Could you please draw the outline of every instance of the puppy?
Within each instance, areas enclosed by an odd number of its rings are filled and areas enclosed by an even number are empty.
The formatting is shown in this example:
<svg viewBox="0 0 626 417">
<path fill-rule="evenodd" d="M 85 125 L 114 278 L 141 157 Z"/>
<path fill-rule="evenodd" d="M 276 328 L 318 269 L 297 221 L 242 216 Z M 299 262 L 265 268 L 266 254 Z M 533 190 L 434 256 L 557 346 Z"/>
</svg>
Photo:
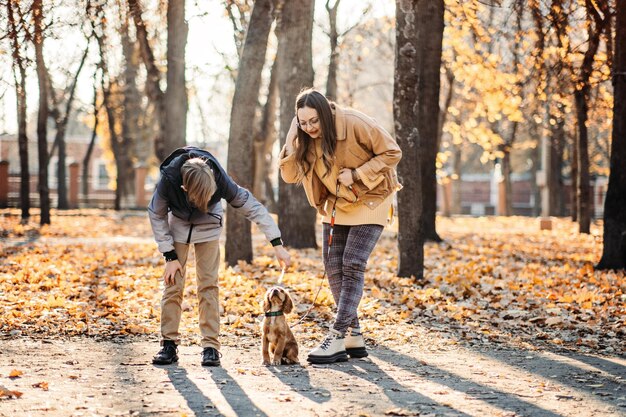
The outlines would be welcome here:
<svg viewBox="0 0 626 417">
<path fill-rule="evenodd" d="M 298 346 L 295 338 L 288 325 L 284 315 L 291 312 L 293 308 L 293 302 L 286 290 L 280 287 L 271 287 L 265 294 L 263 302 L 263 309 L 265 313 L 262 328 L 262 351 L 263 365 L 298 364 Z"/>
</svg>

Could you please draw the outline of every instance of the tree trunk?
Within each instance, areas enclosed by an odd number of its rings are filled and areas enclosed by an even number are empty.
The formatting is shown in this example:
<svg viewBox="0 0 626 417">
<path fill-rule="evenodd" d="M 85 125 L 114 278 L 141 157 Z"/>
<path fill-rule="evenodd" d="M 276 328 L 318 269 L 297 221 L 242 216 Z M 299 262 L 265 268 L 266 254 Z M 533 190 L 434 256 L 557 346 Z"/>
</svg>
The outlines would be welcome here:
<svg viewBox="0 0 626 417">
<path fill-rule="evenodd" d="M 504 154 L 502 160 L 502 170 L 504 185 L 504 211 L 506 216 L 514 215 L 512 202 L 513 198 L 512 179 L 511 151 L 517 138 L 517 134 L 519 122 L 515 121 L 511 121 L 511 125 L 510 134 L 505 144 L 502 148 Z M 512 74 L 518 71 L 520 60 L 521 38 L 516 35 L 512 50 L 513 58 L 511 69 Z M 524 10 L 522 6 L 522 2 L 517 2 L 513 4 L 516 15 L 516 25 L 515 30 L 520 33 L 522 29 L 522 22 Z M 515 95 L 520 99 L 520 103 L 524 104 L 525 98 L 523 80 L 518 80 L 515 84 Z"/>
<path fill-rule="evenodd" d="M 26 97 L 26 73 L 25 64 L 21 54 L 18 38 L 18 30 L 13 8 L 13 1 L 7 1 L 7 16 L 9 24 L 9 29 L 8 34 L 11 42 L 13 59 L 12 64 L 16 90 L 16 97 L 18 124 L 18 140 L 20 163 L 20 194 L 21 222 L 24 224 L 28 222 L 30 215 L 30 208 L 29 183 L 30 179 L 28 153 L 28 139 L 26 129 L 27 108 Z M 15 3 L 15 7 L 19 7 L 19 3 Z M 16 12 L 19 14 L 19 8 Z"/>
<path fill-rule="evenodd" d="M 266 103 L 263 108 L 263 114 L 258 135 L 255 136 L 254 145 L 255 156 L 254 161 L 254 182 L 253 191 L 255 196 L 267 207 L 270 212 L 277 213 L 277 202 L 275 201 L 272 183 L 269 177 L 270 168 L 272 165 L 272 149 L 277 136 L 275 126 L 278 106 L 279 102 L 278 91 L 278 57 L 275 57 L 271 72 Z"/>
<path fill-rule="evenodd" d="M 248 27 L 239 65 L 231 111 L 227 166 L 230 174 L 239 185 L 251 191 L 253 184 L 253 168 L 252 159 L 243 157 L 253 149 L 253 137 L 252 133 L 255 129 L 255 116 L 261 84 L 261 76 L 264 65 L 268 39 L 273 19 L 271 12 L 272 8 L 271 0 L 257 0 L 254 5 Z M 251 262 L 253 257 L 250 222 L 242 216 L 237 214 L 232 207 L 228 206 L 227 210 L 225 254 L 226 263 L 230 266 L 237 265 L 238 261 Z"/>
<path fill-rule="evenodd" d="M 595 56 L 600 44 L 600 38 L 607 23 L 610 19 L 610 13 L 606 2 L 601 2 L 596 5 L 590 0 L 586 0 L 585 5 L 588 17 L 587 22 L 588 47 L 584 55 L 580 70 L 580 74 L 577 80 L 574 94 L 576 109 L 578 132 L 576 146 L 578 153 L 578 177 L 577 202 L 579 229 L 579 233 L 589 233 L 591 212 L 590 203 L 588 137 L 588 133 L 586 124 L 588 117 L 588 103 L 591 77 Z M 599 15 L 601 10 L 605 16 Z"/>
<path fill-rule="evenodd" d="M 398 194 L 399 240 L 399 258 L 398 277 L 413 277 L 418 282 L 423 279 L 424 254 L 423 250 L 426 222 L 423 218 L 425 207 L 424 200 L 436 196 L 423 189 L 425 182 L 422 176 L 427 171 L 423 166 L 429 158 L 421 156 L 429 151 L 424 148 L 436 144 L 439 115 L 439 91 L 440 81 L 439 74 L 444 23 L 443 19 L 444 7 L 443 1 L 409 0 L 396 0 L 396 56 L 394 84 L 394 114 L 396 138 L 403 152 L 403 157 L 398 166 L 398 175 L 405 188 Z"/>
<path fill-rule="evenodd" d="M 579 167 L 578 148 L 578 132 L 576 132 L 572 144 L 572 155 L 570 163 L 571 165 L 571 181 L 570 198 L 571 214 L 571 218 L 573 222 L 577 222 L 579 217 L 578 216 L 578 202 L 577 193 L 579 181 L 579 173 L 578 165 Z"/>
<path fill-rule="evenodd" d="M 498 215 L 511 216 L 512 214 L 512 188 L 511 173 L 512 173 L 510 157 L 510 146 L 505 146 L 503 150 L 504 154 L 501 163 L 502 180 L 504 183 L 504 212 Z"/>
<path fill-rule="evenodd" d="M 329 17 L 330 31 L 329 35 L 330 45 L 330 57 L 328 69 L 328 73 L 326 87 L 326 96 L 331 100 L 337 100 L 337 76 L 339 60 L 338 41 L 339 35 L 337 29 L 337 12 L 341 0 L 336 0 L 332 7 L 330 5 L 330 0 L 326 0 L 326 7 Z"/>
<path fill-rule="evenodd" d="M 531 181 L 530 185 L 531 191 L 531 197 L 534 204 L 531 209 L 533 218 L 539 216 L 541 212 L 541 193 L 539 188 L 537 184 L 537 173 L 540 163 L 539 146 L 533 147 L 530 152 L 530 156 L 532 165 L 531 170 Z M 541 139 L 536 139 L 538 143 Z"/>
<path fill-rule="evenodd" d="M 504 186 L 505 200 L 504 215 L 509 216 L 513 215 L 512 195 L 513 195 L 511 174 L 512 176 L 511 155 L 511 150 L 517 138 L 517 131 L 520 123 L 515 121 L 512 123 L 510 135 L 506 143 L 502 148 L 504 154 L 501 163 Z"/>
<path fill-rule="evenodd" d="M 547 166 L 546 178 L 548 190 L 548 209 L 547 214 L 551 216 L 565 216 L 565 209 L 564 186 L 562 177 L 563 155 L 566 142 L 565 125 L 565 110 L 563 104 L 557 101 L 556 108 L 552 109 L 549 100 L 546 104 L 549 120 L 555 119 L 555 123 L 550 125 L 550 141 L 547 149 L 548 155 L 545 159 Z M 569 17 L 562 0 L 554 0 L 550 8 L 550 19 L 555 35 L 556 45 L 567 53 L 571 53 L 571 47 L 563 42 L 568 37 Z M 561 94 L 569 89 L 570 81 L 568 75 L 573 69 L 570 62 L 565 60 L 563 65 L 557 66 L 555 73 L 547 72 L 546 93 L 549 98 L 553 94 Z M 576 161 L 572 161 L 572 179 L 574 183 L 572 187 L 572 215 L 574 219 L 578 218 L 577 200 L 575 196 L 578 172 L 577 147 L 574 139 L 573 151 L 574 149 Z M 535 1 L 536 19 L 541 20 L 541 14 L 538 2 Z M 545 35 L 542 30 L 538 30 L 537 34 L 542 37 L 542 44 Z M 545 62 L 541 59 L 542 72 L 545 72 Z M 555 79 L 554 83 L 550 83 L 550 79 Z"/>
<path fill-rule="evenodd" d="M 91 158 L 95 144 L 95 141 L 97 137 L 97 130 L 99 122 L 99 116 L 98 118 L 99 109 L 97 102 L 98 97 L 97 88 L 97 70 L 94 74 L 94 99 L 93 103 L 94 119 L 94 124 L 89 144 L 82 163 L 82 182 L 81 180 L 83 197 L 86 204 L 89 205 L 89 170 Z"/>
<path fill-rule="evenodd" d="M 549 147 L 549 156 L 547 159 L 550 166 L 548 170 L 547 183 L 550 198 L 549 207 L 549 216 L 564 216 L 563 184 L 561 172 L 562 168 L 563 152 L 565 140 L 564 120 L 562 116 L 558 116 L 556 124 L 551 129 L 551 135 Z"/>
<path fill-rule="evenodd" d="M 117 167 L 117 189 L 119 193 L 121 208 L 135 207 L 135 173 L 133 161 L 137 159 L 135 154 L 136 144 L 139 140 L 140 132 L 141 95 L 137 87 L 138 60 L 136 46 L 136 42 L 131 39 L 129 32 L 129 23 L 125 21 L 121 29 L 122 48 L 124 63 L 123 113 L 120 115 L 122 127 L 121 135 L 116 138 L 120 141 L 113 149 Z"/>
<path fill-rule="evenodd" d="M 114 155 L 119 151 L 116 148 L 120 143 L 118 139 L 116 118 L 114 105 L 111 98 L 112 84 L 108 70 L 108 66 L 106 58 L 106 50 L 107 46 L 106 39 L 106 26 L 107 20 L 104 14 L 103 7 L 100 5 L 95 7 L 95 18 L 100 18 L 99 27 L 96 31 L 97 23 L 94 18 L 91 23 L 94 29 L 94 33 L 98 44 L 100 60 L 99 66 L 102 70 L 101 83 L 103 98 L 102 104 L 106 112 L 109 133 Z M 117 170 L 116 177 L 116 189 L 114 207 L 115 210 L 121 210 L 121 204 L 120 169 L 119 162 L 116 157 L 116 166 Z M 89 14 L 92 11 L 88 9 Z M 103 33 L 99 36 L 97 33 Z"/>
<path fill-rule="evenodd" d="M 185 49 L 187 41 L 188 27 L 185 17 L 185 0 L 169 0 L 167 11 L 167 25 L 168 29 L 167 48 L 167 88 L 164 96 L 166 121 L 165 128 L 165 150 L 167 155 L 177 148 L 185 146 L 186 142 L 186 120 L 188 107 L 185 74 Z"/>
<path fill-rule="evenodd" d="M 142 10 L 137 0 L 128 0 L 128 4 L 129 10 L 135 24 L 137 40 L 139 42 L 142 59 L 146 68 L 146 93 L 156 109 L 156 117 L 159 127 L 158 131 L 154 138 L 155 154 L 159 160 L 164 160 L 169 154 L 168 150 L 170 147 L 165 136 L 167 120 L 166 113 L 164 94 L 160 86 L 161 75 L 160 71 L 156 65 L 154 55 L 149 41 L 145 24 L 142 17 Z"/>
<path fill-rule="evenodd" d="M 39 177 L 38 185 L 40 205 L 40 225 L 51 224 L 50 213 L 50 205 L 48 179 L 47 121 L 48 117 L 47 73 L 43 53 L 43 43 L 44 39 L 43 30 L 43 11 L 42 0 L 34 0 L 32 8 L 35 33 L 34 41 L 35 49 L 38 84 L 39 86 L 39 104 L 37 126 L 38 143 Z"/>
<path fill-rule="evenodd" d="M 108 75 L 104 66 L 103 69 L 102 85 L 103 95 L 103 105 L 106 111 L 107 116 L 108 128 L 110 136 L 110 140 L 113 150 L 114 156 L 118 151 L 119 141 L 116 126 L 116 119 L 114 106 L 111 97 L 111 83 L 107 87 L 105 84 L 105 77 Z M 120 179 L 120 174 L 123 169 L 118 158 L 115 159 L 116 171 L 116 185 L 114 207 L 115 210 L 121 210 L 121 203 L 123 184 L 122 186 L 123 179 Z"/>
<path fill-rule="evenodd" d="M 398 236 L 399 253 L 398 268 L 398 277 L 411 277 L 420 282 L 423 278 L 424 256 L 423 245 L 424 239 L 422 217 L 423 212 L 422 177 L 421 165 L 423 161 L 420 157 L 422 150 L 422 142 L 419 127 L 420 104 L 417 90 L 419 81 L 418 51 L 420 38 L 418 33 L 419 23 L 415 22 L 419 14 L 418 5 L 420 0 L 396 0 L 396 41 L 394 87 L 394 99 L 393 103 L 396 140 L 403 152 L 403 157 L 398 166 L 398 177 L 404 188 L 397 196 L 399 229 Z"/>
<path fill-rule="evenodd" d="M 54 116 L 56 127 L 55 144 L 57 144 L 58 150 L 57 183 L 58 204 L 57 205 L 58 209 L 68 209 L 69 205 L 67 197 L 66 170 L 66 146 L 65 137 L 67 125 L 68 124 L 79 76 L 88 56 L 90 37 L 82 57 L 78 68 L 73 78 L 72 82 L 65 105 L 65 112 L 61 114 L 59 103 L 53 98 L 55 105 L 54 112 Z M 55 95 L 50 76 L 47 75 L 50 93 L 53 97 Z"/>
<path fill-rule="evenodd" d="M 443 134 L 443 130 L 446 123 L 449 112 L 449 109 L 454 96 L 455 79 L 453 71 L 445 65 L 445 71 L 447 82 L 448 88 L 446 92 L 443 107 L 440 111 L 438 121 L 437 137 L 438 149 L 441 144 Z"/>
<path fill-rule="evenodd" d="M 439 148 L 438 133 L 439 118 L 440 76 L 443 32 L 444 28 L 444 0 L 431 1 L 421 0 L 418 3 L 418 52 L 417 59 L 419 78 L 418 96 L 419 112 L 419 127 L 422 153 L 421 159 L 423 206 L 422 218 L 424 240 L 438 242 L 442 241 L 436 230 L 437 193 L 436 160 Z"/>
<path fill-rule="evenodd" d="M 451 207 L 451 214 L 456 215 L 461 214 L 462 210 L 461 192 L 462 188 L 462 152 L 461 145 L 453 144 L 453 154 L 454 158 L 453 163 L 453 169 L 451 189 L 451 198 L 452 202 Z"/>
<path fill-rule="evenodd" d="M 603 253 L 601 259 L 596 268 L 600 270 L 607 269 L 626 269 L 626 139 L 626 0 L 616 0 L 615 51 L 613 73 L 614 98 L 612 140 L 611 147 L 609 180 L 604 209 L 604 222 Z"/>
<path fill-rule="evenodd" d="M 454 96 L 454 91 L 455 81 L 454 74 L 451 69 L 444 65 L 446 78 L 448 87 L 446 92 L 443 106 L 440 110 L 438 119 L 437 140 L 437 148 L 440 148 L 443 136 L 443 130 L 446 123 L 449 112 L 449 109 Z M 443 192 L 442 199 L 444 202 L 443 206 L 445 210 L 442 214 L 447 217 L 453 214 L 458 214 L 458 209 L 460 201 L 461 200 L 455 199 L 454 192 L 458 182 L 454 179 L 460 177 L 455 175 L 454 171 L 446 180 L 443 185 Z M 457 150 L 457 146 L 452 143 L 453 153 Z M 456 165 L 456 159 L 452 163 Z M 456 166 L 452 169 L 455 171 Z M 450 192 L 447 191 L 449 188 Z"/>
<path fill-rule="evenodd" d="M 165 159 L 173 150 L 186 144 L 186 132 L 187 98 L 185 79 L 185 48 L 187 40 L 188 26 L 185 20 L 185 13 L 184 0 L 172 0 L 168 2 L 167 19 L 168 23 L 167 60 L 167 88 L 164 94 L 160 86 L 161 76 L 148 38 L 146 26 L 142 16 L 142 10 L 137 0 L 128 0 L 128 6 L 136 27 L 137 39 L 140 45 L 141 54 L 147 71 L 146 84 L 146 91 L 148 96 L 157 110 L 159 127 L 159 131 L 155 138 L 155 154 L 161 160 Z"/>
<path fill-rule="evenodd" d="M 590 214 L 589 171 L 588 138 L 588 133 L 586 125 L 588 110 L 587 101 L 588 93 L 588 88 L 584 88 L 575 92 L 575 96 L 578 132 L 576 146 L 578 153 L 578 186 L 576 191 L 577 199 L 577 208 L 579 227 L 579 233 L 590 233 Z"/>
<path fill-rule="evenodd" d="M 27 115 L 26 98 L 26 77 L 25 68 L 19 68 L 20 73 L 19 82 L 16 75 L 15 77 L 17 91 L 18 136 L 20 163 L 20 195 L 21 217 L 23 223 L 27 223 L 30 216 L 30 181 L 28 151 L 28 139 L 26 131 L 26 119 Z"/>
<path fill-rule="evenodd" d="M 280 145 L 283 146 L 294 115 L 294 104 L 296 96 L 302 88 L 313 86 L 314 76 L 312 64 L 312 35 L 314 8 L 314 0 L 302 0 L 300 1 L 285 1 L 279 19 L 277 27 L 279 43 L 278 41 L 280 105 Z M 310 207 L 302 188 L 294 184 L 287 184 L 279 181 L 279 226 L 281 230 L 283 239 L 287 245 L 296 248 L 317 248 L 315 233 L 316 211 Z"/>
<path fill-rule="evenodd" d="M 65 165 L 66 163 L 66 157 L 65 126 L 57 122 L 57 127 L 55 141 L 57 144 L 57 155 L 58 155 L 56 171 L 57 171 L 57 208 L 60 210 L 64 210 L 69 209 L 69 204 L 67 194 L 67 183 L 66 185 L 67 174 Z"/>
<path fill-rule="evenodd" d="M 532 170 L 531 188 L 534 196 L 535 204 L 533 215 L 538 216 L 549 216 L 551 208 L 549 195 L 551 182 L 551 170 L 548 162 L 549 160 L 550 148 L 544 134 L 539 132 L 544 130 L 543 123 L 539 126 L 534 123 L 530 123 L 529 127 L 531 137 L 537 142 L 537 146 L 532 150 L 531 156 L 533 161 Z M 537 71 L 537 88 L 538 90 L 543 82 L 547 88 L 550 84 L 549 80 L 550 74 L 546 69 L 544 51 L 545 53 L 545 42 L 544 17 L 539 0 L 529 0 L 528 5 L 535 28 L 535 47 L 532 53 Z M 545 109 L 547 114 L 549 111 L 549 104 L 542 100 L 536 100 L 537 107 L 535 111 L 538 115 Z M 538 180 L 538 173 L 543 174 L 543 184 L 539 187 Z"/>
</svg>

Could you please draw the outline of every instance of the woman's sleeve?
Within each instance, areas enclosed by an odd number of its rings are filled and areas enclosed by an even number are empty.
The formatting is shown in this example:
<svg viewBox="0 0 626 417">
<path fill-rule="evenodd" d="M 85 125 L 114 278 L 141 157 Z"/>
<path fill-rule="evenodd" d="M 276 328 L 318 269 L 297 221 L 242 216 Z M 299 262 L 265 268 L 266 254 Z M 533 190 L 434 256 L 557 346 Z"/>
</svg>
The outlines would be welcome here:
<svg viewBox="0 0 626 417">
<path fill-rule="evenodd" d="M 364 143 L 367 147 L 371 149 L 374 156 L 367 162 L 356 169 L 361 181 L 370 189 L 375 188 L 382 180 L 382 174 L 391 169 L 395 169 L 402 156 L 402 152 L 399 146 L 393 137 L 375 121 L 370 124 L 360 121 L 355 124 L 355 133 L 359 142 Z"/>
<path fill-rule="evenodd" d="M 296 183 L 300 178 L 299 172 L 295 158 L 295 153 L 293 149 L 288 149 L 287 143 L 291 143 L 297 134 L 296 118 L 294 117 L 287 135 L 285 144 L 279 154 L 279 166 L 282 180 L 288 183 Z"/>
</svg>

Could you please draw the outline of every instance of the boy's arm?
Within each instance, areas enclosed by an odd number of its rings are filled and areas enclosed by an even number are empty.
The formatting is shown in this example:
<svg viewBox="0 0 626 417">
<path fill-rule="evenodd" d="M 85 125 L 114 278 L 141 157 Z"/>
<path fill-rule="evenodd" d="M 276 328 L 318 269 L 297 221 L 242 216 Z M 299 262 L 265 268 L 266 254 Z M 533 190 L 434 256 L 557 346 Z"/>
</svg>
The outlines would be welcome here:
<svg viewBox="0 0 626 417">
<path fill-rule="evenodd" d="M 276 239 L 280 239 L 281 233 L 278 227 L 267 210 L 246 188 L 238 187 L 237 193 L 234 199 L 228 202 L 231 207 L 237 212 L 256 224 L 270 242 L 271 242 L 274 247 L 283 242 L 279 243 Z"/>
<path fill-rule="evenodd" d="M 157 186 L 148 208 L 148 212 L 151 225 L 155 240 L 158 246 L 158 250 L 164 254 L 164 255 L 174 253 L 174 240 L 169 228 L 168 217 L 168 202 L 161 194 L 163 187 L 161 180 Z"/>
<path fill-rule="evenodd" d="M 274 248 L 276 257 L 283 268 L 290 265 L 291 261 L 290 255 L 283 246 L 280 230 L 267 210 L 246 188 L 238 187 L 237 193 L 234 199 L 228 202 L 234 210 L 256 224 L 270 242 Z"/>
</svg>

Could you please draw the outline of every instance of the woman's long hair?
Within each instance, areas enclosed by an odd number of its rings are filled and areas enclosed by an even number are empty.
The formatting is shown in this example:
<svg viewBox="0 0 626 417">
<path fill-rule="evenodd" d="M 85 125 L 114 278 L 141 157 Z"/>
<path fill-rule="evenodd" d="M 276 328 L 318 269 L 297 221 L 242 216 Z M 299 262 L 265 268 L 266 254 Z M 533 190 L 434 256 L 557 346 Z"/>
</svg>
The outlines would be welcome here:
<svg viewBox="0 0 626 417">
<path fill-rule="evenodd" d="M 321 139 L 322 157 L 323 163 L 326 169 L 325 176 L 330 172 L 335 157 L 336 141 L 336 134 L 335 123 L 331 108 L 332 105 L 324 95 L 314 89 L 310 88 L 301 91 L 297 97 L 295 109 L 297 119 L 297 113 L 299 109 L 306 107 L 316 110 L 320 121 Z M 295 156 L 296 162 L 302 174 L 306 176 L 313 167 L 306 158 L 307 154 L 315 139 L 311 138 L 308 133 L 299 128 L 299 118 L 297 131 L 298 139 L 298 145 L 295 151 Z"/>
</svg>

